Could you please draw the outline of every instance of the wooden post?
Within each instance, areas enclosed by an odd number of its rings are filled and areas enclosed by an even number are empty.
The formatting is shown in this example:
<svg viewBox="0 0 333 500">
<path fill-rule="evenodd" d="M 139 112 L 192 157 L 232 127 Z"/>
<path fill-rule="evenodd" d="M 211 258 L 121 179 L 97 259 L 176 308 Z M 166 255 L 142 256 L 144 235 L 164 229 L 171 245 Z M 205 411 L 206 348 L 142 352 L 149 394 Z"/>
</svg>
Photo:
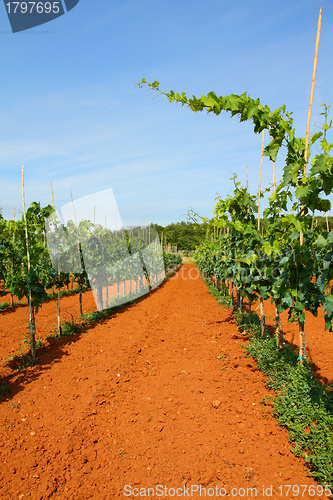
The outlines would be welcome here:
<svg viewBox="0 0 333 500">
<path fill-rule="evenodd" d="M 79 288 L 79 300 L 80 314 L 81 320 L 84 318 L 82 304 L 82 287 L 80 279 L 78 280 Z M 71 189 L 70 192 L 72 203 L 74 215 L 75 222 L 77 233 L 78 236 L 78 227 L 76 214 L 73 197 Z M 78 251 L 80 255 L 80 244 L 78 241 Z"/>
<path fill-rule="evenodd" d="M 261 189 L 262 170 L 263 166 L 263 159 L 264 141 L 264 129 L 262 132 L 262 139 L 261 156 L 260 175 L 259 179 L 258 198 L 258 231 L 260 228 L 260 207 Z"/>
<path fill-rule="evenodd" d="M 298 361 L 302 364 L 303 362 L 306 358 L 305 339 L 304 323 L 299 323 L 299 342 L 300 344 Z"/>
<path fill-rule="evenodd" d="M 264 335 L 265 331 L 265 318 L 264 307 L 263 300 L 264 299 L 260 298 L 260 315 L 261 331 L 261 335 Z"/>
<path fill-rule="evenodd" d="M 54 200 L 53 190 L 52 181 L 50 181 L 51 196 L 52 200 L 52 205 L 53 209 L 55 209 L 55 205 Z"/>
<path fill-rule="evenodd" d="M 276 187 L 275 170 L 275 163 L 276 162 L 272 161 L 272 169 L 273 185 L 273 192 L 276 192 Z M 271 140 L 273 140 L 273 138 L 271 135 Z"/>
<path fill-rule="evenodd" d="M 317 29 L 316 42 L 314 59 L 312 77 L 312 81 L 311 88 L 309 105 L 307 121 L 306 135 L 305 144 L 305 151 L 304 158 L 305 156 L 304 177 L 306 174 L 306 167 L 308 160 L 308 154 L 309 134 L 311 118 L 312 110 L 313 99 L 315 86 L 316 72 L 317 67 L 318 55 L 320 37 L 322 17 L 323 8 L 321 8 L 319 14 Z"/>
<path fill-rule="evenodd" d="M 278 312 L 278 302 L 276 299 L 274 304 L 275 306 L 275 332 L 277 347 L 280 349 L 284 348 L 283 347 L 283 332 L 282 327 L 280 314 Z"/>
<path fill-rule="evenodd" d="M 76 214 L 74 202 L 73 197 L 71 189 L 70 191 L 71 199 L 72 203 L 74 216 L 75 220 L 76 229 L 78 229 Z"/>
<path fill-rule="evenodd" d="M 305 163 L 303 172 L 303 176 L 306 177 L 306 172 L 309 153 L 309 135 L 312 110 L 313 99 L 315 86 L 316 73 L 318 57 L 318 53 L 320 37 L 322 17 L 323 8 L 321 8 L 319 14 L 317 29 L 316 42 L 312 76 L 312 80 L 308 113 L 307 122 L 305 144 L 305 154 L 304 152 Z M 302 363 L 304 359 L 306 359 L 305 343 L 305 339 L 304 324 L 299 323 L 299 337 L 300 341 L 299 354 L 299 362 Z M 303 245 L 303 233 L 301 230 L 300 235 L 300 244 Z"/>
<path fill-rule="evenodd" d="M 14 297 L 12 293 L 10 293 L 10 303 L 11 307 L 13 307 L 14 301 Z M 15 223 L 16 215 L 16 208 L 14 208 L 14 221 Z M 13 244 L 15 240 L 15 229 L 14 227 L 13 236 Z"/>
<path fill-rule="evenodd" d="M 33 362 L 36 358 L 36 338 L 35 340 L 36 330 L 35 321 L 34 308 L 32 304 L 32 297 L 31 288 L 28 284 L 28 292 L 29 314 L 29 318 L 30 340 L 30 344 Z M 24 167 L 22 164 L 22 197 L 23 213 L 25 225 L 26 250 L 27 254 L 27 268 L 29 273 L 31 267 L 30 260 L 30 256 L 29 245 L 27 224 L 25 203 L 24 182 Z"/>
<path fill-rule="evenodd" d="M 61 336 L 62 332 L 61 322 L 60 303 L 60 276 L 59 265 L 58 268 L 58 275 L 59 281 L 58 285 L 57 302 L 57 333 L 59 337 Z M 53 190 L 52 181 L 50 183 L 51 190 L 52 204 L 53 209 L 55 210 L 55 206 Z"/>
<path fill-rule="evenodd" d="M 248 173 L 248 167 L 246 164 L 246 183 L 247 195 L 249 192 L 249 188 Z M 250 212 L 250 207 L 248 204 L 247 209 L 248 215 Z"/>
</svg>

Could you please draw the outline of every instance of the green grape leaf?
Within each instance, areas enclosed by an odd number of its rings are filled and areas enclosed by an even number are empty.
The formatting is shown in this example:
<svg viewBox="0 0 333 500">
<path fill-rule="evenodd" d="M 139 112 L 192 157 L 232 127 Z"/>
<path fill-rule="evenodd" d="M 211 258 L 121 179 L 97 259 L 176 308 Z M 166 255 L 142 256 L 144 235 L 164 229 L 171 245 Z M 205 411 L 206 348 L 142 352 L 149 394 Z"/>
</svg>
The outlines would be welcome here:
<svg viewBox="0 0 333 500">
<path fill-rule="evenodd" d="M 310 137 L 309 145 L 312 146 L 321 136 L 322 138 L 323 132 L 318 132 L 314 134 L 313 134 L 311 138 Z"/>
</svg>

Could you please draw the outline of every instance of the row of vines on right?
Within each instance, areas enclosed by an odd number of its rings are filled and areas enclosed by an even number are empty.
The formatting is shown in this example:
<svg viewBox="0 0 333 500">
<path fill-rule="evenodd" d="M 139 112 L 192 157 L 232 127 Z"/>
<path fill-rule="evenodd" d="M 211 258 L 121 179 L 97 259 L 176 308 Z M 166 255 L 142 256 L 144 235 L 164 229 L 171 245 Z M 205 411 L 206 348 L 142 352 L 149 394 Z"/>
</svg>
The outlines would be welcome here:
<svg viewBox="0 0 333 500">
<path fill-rule="evenodd" d="M 316 157 L 303 191 L 301 185 L 293 190 L 298 179 L 293 182 L 292 175 L 287 171 L 282 182 L 269 198 L 269 206 L 264 212 L 264 217 L 259 228 L 258 219 L 257 196 L 250 195 L 247 188 L 242 187 L 234 176 L 234 193 L 225 199 L 218 197 L 215 212 L 215 218 L 209 221 L 209 226 L 214 228 L 206 242 L 197 249 L 195 259 L 197 266 L 205 276 L 229 292 L 232 302 L 236 288 L 237 306 L 242 309 L 246 298 L 250 321 L 252 304 L 259 299 L 261 304 L 259 309 L 262 335 L 265 329 L 264 301 L 268 299 L 275 305 L 276 339 L 278 345 L 281 349 L 284 344 L 280 318 L 280 314 L 287 309 L 289 322 L 298 322 L 300 338 L 299 362 L 306 360 L 305 337 L 305 311 L 309 311 L 316 317 L 321 308 L 325 315 L 325 330 L 333 331 L 333 290 L 331 281 L 333 277 L 333 230 L 324 230 L 316 225 L 313 204 L 321 201 L 316 192 L 312 194 L 308 192 L 310 174 L 315 184 L 318 171 L 322 175 L 329 174 L 333 164 L 332 160 L 327 151 Z M 306 188 L 309 204 L 304 204 L 304 192 Z M 287 203 L 292 205 L 292 211 L 287 212 Z"/>
</svg>

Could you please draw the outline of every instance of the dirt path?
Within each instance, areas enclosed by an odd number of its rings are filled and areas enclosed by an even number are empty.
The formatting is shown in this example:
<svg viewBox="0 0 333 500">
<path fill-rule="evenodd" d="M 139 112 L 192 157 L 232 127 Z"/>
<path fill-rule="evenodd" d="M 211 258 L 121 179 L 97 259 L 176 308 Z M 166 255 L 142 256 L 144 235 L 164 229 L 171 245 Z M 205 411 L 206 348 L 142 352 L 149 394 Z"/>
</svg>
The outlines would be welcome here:
<svg viewBox="0 0 333 500">
<path fill-rule="evenodd" d="M 16 375 L 12 380 L 11 397 L 0 404 L 0 435 L 1 461 L 0 499 L 93 499 L 144 498 L 142 491 L 133 488 L 146 488 L 146 498 L 151 497 L 155 486 L 178 489 L 178 496 L 197 499 L 206 497 L 221 498 L 225 489 L 230 498 L 252 498 L 257 487 L 257 498 L 286 498 L 284 485 L 317 485 L 306 474 L 302 461 L 291 454 L 286 432 L 281 430 L 273 418 L 264 418 L 271 409 L 259 403 L 268 393 L 262 375 L 251 358 L 246 358 L 241 348 L 243 341 L 228 310 L 221 308 L 210 294 L 193 266 L 185 265 L 176 276 L 147 297 L 94 327 L 84 334 L 45 352 L 38 365 Z M 168 498 L 176 497 L 176 492 L 171 489 L 161 496 L 162 489 L 154 491 L 155 497 Z M 311 495 L 307 498 L 328 498 L 324 495 Z"/>
</svg>

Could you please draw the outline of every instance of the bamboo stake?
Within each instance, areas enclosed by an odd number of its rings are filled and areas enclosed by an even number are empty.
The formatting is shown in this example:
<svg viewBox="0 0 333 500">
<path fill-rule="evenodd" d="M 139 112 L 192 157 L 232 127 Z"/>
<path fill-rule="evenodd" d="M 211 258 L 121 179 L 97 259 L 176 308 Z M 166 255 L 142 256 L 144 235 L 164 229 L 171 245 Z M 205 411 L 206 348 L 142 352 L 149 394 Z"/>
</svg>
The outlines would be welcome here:
<svg viewBox="0 0 333 500">
<path fill-rule="evenodd" d="M 14 208 L 14 214 L 13 219 L 15 223 L 16 220 L 16 208 Z M 13 237 L 13 243 L 15 240 L 15 230 L 14 228 Z"/>
<path fill-rule="evenodd" d="M 34 312 L 34 308 L 32 304 L 32 297 L 31 288 L 28 284 L 28 291 L 29 313 L 29 318 L 30 340 L 30 344 L 33 362 L 36 358 L 36 339 L 35 341 L 36 330 Z M 26 250 L 27 254 L 27 264 L 28 272 L 30 272 L 31 265 L 30 260 L 30 254 L 29 247 L 28 234 L 26 214 L 25 202 L 24 183 L 24 167 L 22 164 L 22 197 L 23 213 L 25 225 Z"/>
<path fill-rule="evenodd" d="M 54 196 L 53 192 L 53 188 L 52 181 L 50 181 L 51 196 L 52 198 L 52 205 L 53 209 L 55 209 Z"/>
<path fill-rule="evenodd" d="M 80 313 L 81 321 L 84 317 L 83 313 L 82 300 L 82 287 L 80 279 L 78 280 L 79 288 L 79 301 Z M 72 203 L 74 215 L 75 223 L 77 234 L 78 237 L 78 227 L 76 214 L 74 202 L 73 197 L 71 189 L 70 192 Z M 80 255 L 80 244 L 78 240 L 78 251 Z"/>
<path fill-rule="evenodd" d="M 327 231 L 329 232 L 330 231 L 328 218 L 327 211 L 326 214 L 326 219 Z"/>
<path fill-rule="evenodd" d="M 276 186 L 275 169 L 275 163 L 276 162 L 272 161 L 272 169 L 273 185 L 273 192 L 276 192 Z M 273 138 L 271 135 L 271 140 L 273 140 Z"/>
<path fill-rule="evenodd" d="M 315 86 L 316 72 L 317 68 L 318 54 L 320 37 L 322 17 L 323 8 L 321 7 L 319 14 L 317 29 L 316 42 L 314 60 L 313 66 L 312 81 L 311 88 L 309 105 L 307 121 L 306 135 L 305 144 L 305 151 L 304 158 L 305 156 L 304 177 L 306 174 L 306 168 L 308 160 L 308 153 L 309 135 L 311 118 L 312 110 L 313 99 Z"/>
<path fill-rule="evenodd" d="M 303 176 L 306 177 L 306 173 L 309 151 L 309 135 L 313 101 L 315 85 L 316 73 L 317 66 L 319 45 L 321 28 L 322 16 L 323 8 L 321 7 L 319 14 L 317 29 L 315 51 L 313 67 L 311 88 L 309 106 L 308 112 L 306 132 L 305 145 L 305 154 L 304 152 L 305 163 L 303 172 Z M 305 339 L 304 324 L 299 323 L 299 339 L 300 343 L 299 352 L 299 360 L 301 364 L 305 358 L 306 360 Z M 301 230 L 300 235 L 300 244 L 303 245 L 303 233 Z"/>
<path fill-rule="evenodd" d="M 277 345 L 279 349 L 283 349 L 283 333 L 281 319 L 280 315 L 278 312 L 278 302 L 279 301 L 275 300 L 275 323 L 276 329 L 275 327 L 276 341 Z"/>
<path fill-rule="evenodd" d="M 24 167 L 22 164 L 22 194 L 23 212 L 25 224 L 26 248 L 27 246 L 27 257 L 28 271 L 30 271 L 30 259 L 29 244 L 28 240 L 27 223 L 26 215 L 25 202 L 24 183 Z"/>
<path fill-rule="evenodd" d="M 14 301 L 14 297 L 12 293 L 10 293 L 10 303 L 11 307 L 13 307 Z M 15 240 L 15 228 L 14 226 L 13 237 L 12 239 L 14 244 Z M 16 219 L 16 208 L 14 208 L 14 223 Z"/>
<path fill-rule="evenodd" d="M 73 209 L 74 216 L 76 228 L 77 230 L 78 228 L 76 214 L 74 202 L 73 197 L 71 189 L 70 192 L 71 198 Z"/>
<path fill-rule="evenodd" d="M 305 340 L 305 325 L 299 322 L 298 321 L 299 331 L 299 355 L 297 361 L 298 362 L 303 365 L 303 361 L 306 360 L 307 356 L 306 357 Z"/>
<path fill-rule="evenodd" d="M 62 333 L 61 321 L 60 302 L 60 276 L 59 265 L 58 268 L 58 275 L 59 281 L 58 285 L 57 302 L 57 328 L 58 336 L 60 337 Z M 52 181 L 50 182 L 52 201 L 52 206 L 55 211 L 55 206 L 53 190 Z"/>
<path fill-rule="evenodd" d="M 260 298 L 260 315 L 261 331 L 261 335 L 264 335 L 265 333 L 265 318 L 264 307 L 263 300 L 264 299 Z"/>
<path fill-rule="evenodd" d="M 55 205 L 54 201 L 53 190 L 52 181 L 50 181 L 50 187 L 51 193 L 52 205 L 54 211 L 55 209 Z M 55 285 L 53 285 L 52 290 L 53 295 L 55 292 Z M 59 276 L 59 272 L 58 270 L 58 274 Z"/>
<path fill-rule="evenodd" d="M 247 195 L 249 192 L 249 188 L 248 173 L 248 167 L 246 164 L 246 181 Z M 250 212 L 250 207 L 248 204 L 247 209 L 248 215 Z"/>
<path fill-rule="evenodd" d="M 261 157 L 260 175 L 259 179 L 258 198 L 258 231 L 260 228 L 260 207 L 261 189 L 262 172 L 263 164 L 263 159 L 264 141 L 264 129 L 262 132 L 262 138 Z"/>
</svg>

